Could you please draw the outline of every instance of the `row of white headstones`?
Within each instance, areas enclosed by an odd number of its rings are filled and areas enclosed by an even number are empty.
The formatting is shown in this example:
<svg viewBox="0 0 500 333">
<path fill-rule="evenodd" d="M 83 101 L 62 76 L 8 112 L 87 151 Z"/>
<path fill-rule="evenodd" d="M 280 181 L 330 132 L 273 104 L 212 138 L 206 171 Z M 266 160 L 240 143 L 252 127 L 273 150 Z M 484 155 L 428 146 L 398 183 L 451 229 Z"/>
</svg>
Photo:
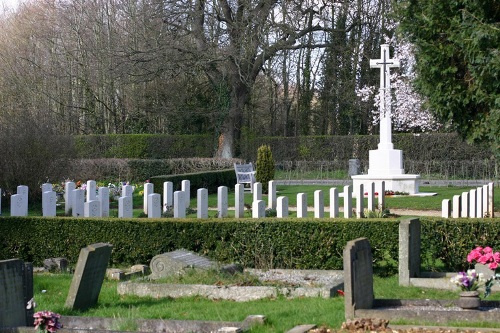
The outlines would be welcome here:
<svg viewBox="0 0 500 333">
<path fill-rule="evenodd" d="M 95 180 L 88 180 L 86 189 L 76 188 L 75 182 L 66 182 L 64 195 L 65 207 L 65 213 L 74 217 L 109 217 L 109 187 L 97 187 Z M 339 217 L 339 196 L 344 198 L 343 214 L 344 218 L 352 218 L 354 214 L 358 218 L 364 217 L 366 211 L 384 210 L 385 204 L 385 185 L 382 181 L 380 194 L 376 195 L 374 182 L 366 190 L 362 184 L 353 192 L 351 185 L 345 185 L 341 194 L 337 188 L 330 188 L 329 217 L 334 218 Z M 190 180 L 182 180 L 181 185 L 181 190 L 173 192 L 173 182 L 163 182 L 163 202 L 160 193 L 154 193 L 154 185 L 150 183 L 144 183 L 143 211 L 150 218 L 159 218 L 166 210 L 173 210 L 173 217 L 182 218 L 186 217 L 186 210 L 190 205 Z M 442 209 L 442 217 L 467 217 L 478 218 L 486 216 L 493 217 L 494 184 L 490 183 L 456 196 L 451 200 L 447 199 L 443 200 Z M 276 216 L 280 218 L 289 217 L 288 197 L 284 196 L 277 197 L 276 181 L 269 181 L 268 186 L 267 208 L 262 193 L 262 184 L 258 182 L 253 184 L 251 214 L 252 218 L 261 218 L 266 216 L 266 208 L 276 210 Z M 17 193 L 11 197 L 11 216 L 28 216 L 28 186 L 20 185 L 17 189 Z M 133 218 L 133 197 L 134 187 L 130 185 L 123 185 L 118 202 L 118 218 Z M 42 185 L 42 208 L 43 216 L 56 216 L 57 193 L 52 190 L 52 184 L 47 183 Z M 228 186 L 219 186 L 217 196 L 217 217 L 227 217 L 229 208 L 228 195 Z M 208 190 L 203 188 L 197 190 L 197 218 L 209 218 L 208 195 Z M 245 209 L 245 187 L 238 183 L 235 187 L 235 200 L 234 205 L 235 217 L 240 218 L 244 217 Z M 325 218 L 324 190 L 315 190 L 314 195 L 314 205 L 313 210 L 315 218 Z M 298 218 L 306 218 L 308 212 L 307 193 L 297 193 L 296 214 Z M 366 208 L 364 200 L 357 200 L 353 211 L 353 198 L 367 198 Z"/>
<path fill-rule="evenodd" d="M 453 218 L 468 217 L 473 218 L 494 217 L 494 183 L 491 182 L 486 185 L 472 189 L 468 192 L 464 192 L 460 195 L 456 195 L 451 199 L 444 199 L 442 202 L 442 217 L 448 218 L 452 217 Z"/>
</svg>

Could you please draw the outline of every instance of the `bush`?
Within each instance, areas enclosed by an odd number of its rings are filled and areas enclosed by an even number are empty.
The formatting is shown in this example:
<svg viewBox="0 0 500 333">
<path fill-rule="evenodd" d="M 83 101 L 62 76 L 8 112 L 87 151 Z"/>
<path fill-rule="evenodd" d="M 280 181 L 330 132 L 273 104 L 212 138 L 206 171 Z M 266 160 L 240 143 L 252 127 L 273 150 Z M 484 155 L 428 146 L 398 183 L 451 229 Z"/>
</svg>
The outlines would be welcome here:
<svg viewBox="0 0 500 333">
<path fill-rule="evenodd" d="M 267 145 L 263 145 L 258 148 L 257 154 L 256 171 L 256 181 L 262 183 L 263 192 L 268 193 L 268 182 L 274 179 L 275 169 L 275 165 L 270 147 Z"/>
</svg>

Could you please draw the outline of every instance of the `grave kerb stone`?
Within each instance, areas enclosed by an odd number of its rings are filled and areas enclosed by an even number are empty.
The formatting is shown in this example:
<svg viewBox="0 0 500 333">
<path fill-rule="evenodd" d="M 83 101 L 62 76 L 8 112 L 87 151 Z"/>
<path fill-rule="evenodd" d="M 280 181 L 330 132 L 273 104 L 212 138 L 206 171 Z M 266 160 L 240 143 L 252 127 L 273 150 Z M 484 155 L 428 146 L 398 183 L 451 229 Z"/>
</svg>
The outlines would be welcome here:
<svg viewBox="0 0 500 333">
<path fill-rule="evenodd" d="M 80 253 L 68 294 L 65 304 L 65 307 L 72 309 L 85 310 L 97 304 L 98 298 L 106 272 L 107 266 L 111 255 L 112 245 L 104 243 L 96 243 L 81 249 Z"/>
</svg>

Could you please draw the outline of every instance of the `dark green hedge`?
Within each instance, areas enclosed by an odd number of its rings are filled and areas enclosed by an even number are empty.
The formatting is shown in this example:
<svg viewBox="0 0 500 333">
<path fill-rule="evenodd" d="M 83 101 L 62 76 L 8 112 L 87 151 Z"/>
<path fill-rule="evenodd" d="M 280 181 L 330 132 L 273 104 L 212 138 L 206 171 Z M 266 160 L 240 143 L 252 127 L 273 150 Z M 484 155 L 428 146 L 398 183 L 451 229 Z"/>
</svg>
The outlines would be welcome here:
<svg viewBox="0 0 500 333">
<path fill-rule="evenodd" d="M 154 189 L 163 189 L 163 182 L 169 181 L 173 183 L 173 191 L 181 190 L 181 184 L 183 180 L 190 180 L 190 191 L 191 197 L 196 197 L 196 190 L 202 188 L 206 188 L 209 193 L 216 193 L 219 186 L 226 186 L 230 188 L 233 188 L 237 182 L 236 179 L 236 175 L 234 169 L 226 169 L 228 170 L 213 171 L 194 173 L 170 175 L 159 176 L 151 177 L 150 180 L 154 185 Z"/>
<path fill-rule="evenodd" d="M 197 252 L 224 263 L 237 262 L 247 267 L 313 269 L 342 269 L 342 259 L 343 249 L 347 241 L 361 237 L 368 237 L 372 247 L 375 271 L 391 274 L 396 273 L 398 250 L 398 220 L 390 219 L 379 220 L 283 219 L 267 218 L 264 222 L 252 219 L 233 220 L 157 219 L 106 219 L 19 217 L 1 217 L 0 222 L 0 232 L 1 238 L 0 259 L 20 258 L 40 266 L 45 258 L 65 256 L 74 266 L 81 248 L 93 243 L 106 242 L 113 244 L 112 265 L 148 264 L 154 255 L 182 248 Z M 500 219 L 456 219 L 422 218 L 422 255 L 424 267 L 431 270 L 439 269 L 437 259 L 441 260 L 446 271 L 455 271 L 466 268 L 466 256 L 473 247 L 488 245 L 500 251 Z"/>
<path fill-rule="evenodd" d="M 108 135 L 97 135 L 75 136 L 75 140 L 76 158 L 127 158 L 150 159 L 160 159 L 194 157 L 212 157 L 214 150 L 214 143 L 211 136 L 207 135 L 173 135 L 151 134 L 125 134 L 121 135 L 112 134 Z"/>
</svg>

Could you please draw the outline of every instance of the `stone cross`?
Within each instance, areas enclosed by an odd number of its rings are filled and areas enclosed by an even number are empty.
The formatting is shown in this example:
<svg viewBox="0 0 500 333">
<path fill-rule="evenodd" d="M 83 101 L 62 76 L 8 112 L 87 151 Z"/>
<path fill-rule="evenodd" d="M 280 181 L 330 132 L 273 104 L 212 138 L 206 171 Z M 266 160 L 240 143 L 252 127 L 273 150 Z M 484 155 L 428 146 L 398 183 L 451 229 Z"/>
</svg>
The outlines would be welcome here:
<svg viewBox="0 0 500 333">
<path fill-rule="evenodd" d="M 380 138 L 379 149 L 393 149 L 392 139 L 391 124 L 390 82 L 390 68 L 399 67 L 399 60 L 395 59 L 390 59 L 389 49 L 389 45 L 385 44 L 381 44 L 381 55 L 380 59 L 370 59 L 370 68 L 380 68 L 380 86 L 379 90 L 380 100 Z"/>
</svg>

